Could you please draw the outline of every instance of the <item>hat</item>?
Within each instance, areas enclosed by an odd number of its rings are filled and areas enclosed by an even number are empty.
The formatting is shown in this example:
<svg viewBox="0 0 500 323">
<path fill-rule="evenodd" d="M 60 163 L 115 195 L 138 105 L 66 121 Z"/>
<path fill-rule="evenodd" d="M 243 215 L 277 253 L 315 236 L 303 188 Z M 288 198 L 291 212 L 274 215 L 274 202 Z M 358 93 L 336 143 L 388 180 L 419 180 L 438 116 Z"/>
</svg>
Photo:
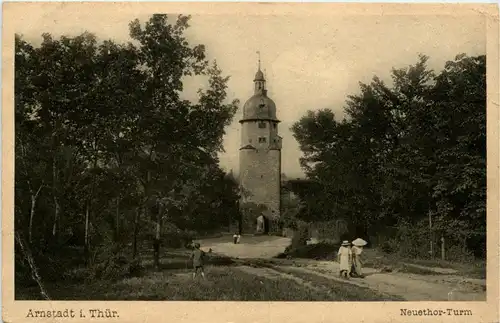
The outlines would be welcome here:
<svg viewBox="0 0 500 323">
<path fill-rule="evenodd" d="M 361 247 L 366 245 L 367 243 L 366 241 L 360 238 L 358 238 L 351 242 L 355 246 L 357 246 Z"/>
<path fill-rule="evenodd" d="M 346 240 L 345 239 L 342 243 L 342 246 L 348 246 L 349 244 L 350 243 Z"/>
</svg>

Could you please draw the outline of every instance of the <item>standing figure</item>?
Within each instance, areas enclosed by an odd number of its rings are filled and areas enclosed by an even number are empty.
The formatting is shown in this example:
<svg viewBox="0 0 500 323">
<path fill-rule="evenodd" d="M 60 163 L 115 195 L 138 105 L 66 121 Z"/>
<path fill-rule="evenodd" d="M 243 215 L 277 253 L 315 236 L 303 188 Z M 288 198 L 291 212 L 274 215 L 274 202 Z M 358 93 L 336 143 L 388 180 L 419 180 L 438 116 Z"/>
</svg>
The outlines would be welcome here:
<svg viewBox="0 0 500 323">
<path fill-rule="evenodd" d="M 338 260 L 340 264 L 340 276 L 347 279 L 349 278 L 351 266 L 351 262 L 352 254 L 350 246 L 349 248 L 349 243 L 347 240 L 343 241 L 341 247 L 339 248 L 338 255 Z"/>
<path fill-rule="evenodd" d="M 237 236 L 236 243 L 239 244 L 241 239 L 241 235 L 239 234 L 237 234 Z"/>
<path fill-rule="evenodd" d="M 233 236 L 233 243 L 236 244 L 237 244 L 238 240 L 238 235 L 236 232 Z"/>
<path fill-rule="evenodd" d="M 201 276 L 205 279 L 204 268 L 204 261 L 205 253 L 200 248 L 200 244 L 196 243 L 193 251 L 190 258 L 192 259 L 193 263 L 194 272 L 193 273 L 193 279 L 195 278 L 198 272 L 201 272 Z"/>
<path fill-rule="evenodd" d="M 363 246 L 364 246 L 368 243 L 362 239 L 358 238 L 351 243 L 353 244 L 352 251 L 352 255 L 353 259 L 352 264 L 351 276 L 355 277 L 364 278 L 364 276 L 362 272 L 362 266 L 361 255 L 363 250 Z"/>
</svg>

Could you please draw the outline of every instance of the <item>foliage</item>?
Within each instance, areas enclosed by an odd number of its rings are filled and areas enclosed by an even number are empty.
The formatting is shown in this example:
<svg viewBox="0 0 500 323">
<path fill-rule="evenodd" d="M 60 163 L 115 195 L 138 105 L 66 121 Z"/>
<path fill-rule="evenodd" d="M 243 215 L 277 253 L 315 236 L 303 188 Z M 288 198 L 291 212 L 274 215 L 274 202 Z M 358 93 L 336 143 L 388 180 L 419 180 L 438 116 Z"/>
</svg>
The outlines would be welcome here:
<svg viewBox="0 0 500 323">
<path fill-rule="evenodd" d="M 278 258 L 282 257 L 301 258 L 307 259 L 326 260 L 331 260 L 336 259 L 337 252 L 339 248 L 339 245 L 334 244 L 326 242 L 315 243 L 317 244 L 303 245 L 299 245 L 294 247 L 293 244 L 286 250 L 284 254 L 279 256 Z"/>
<path fill-rule="evenodd" d="M 298 228 L 294 234 L 292 238 L 291 244 L 291 248 L 296 248 L 307 245 L 306 244 L 306 243 L 310 236 L 309 235 L 309 227 L 306 223 L 300 222 L 298 224 Z"/>
<path fill-rule="evenodd" d="M 292 130 L 303 153 L 301 164 L 307 175 L 317 188 L 312 193 L 303 194 L 304 207 L 301 217 L 313 221 L 343 218 L 354 228 L 370 228 L 371 233 L 384 231 L 388 226 L 399 226 L 400 231 L 407 227 L 406 233 L 395 237 L 403 249 L 399 251 L 422 256 L 428 251 L 429 239 L 437 243 L 442 235 L 450 244 L 465 246 L 471 250 L 477 250 L 476 255 L 484 258 L 486 222 L 486 56 L 470 57 L 462 54 L 447 63 L 439 74 L 427 68 L 427 56 L 421 55 L 417 63 L 406 68 L 392 69 L 392 84 L 388 85 L 375 76 L 370 84 L 360 84 L 360 93 L 348 97 L 344 110 L 346 116 L 342 121 L 329 109 L 310 111 L 292 126 Z M 433 235 L 429 236 L 429 216 Z"/>
<path fill-rule="evenodd" d="M 222 138 L 237 109 L 238 101 L 227 102 L 227 83 L 229 79 L 214 62 L 207 62 L 205 45 L 191 45 L 185 35 L 190 17 L 181 15 L 174 17 L 156 13 L 144 24 L 135 19 L 129 26 L 131 42 L 121 44 L 111 40 L 98 41 L 96 36 L 88 33 L 73 37 L 62 36 L 58 39 L 43 33 L 41 46 L 36 47 L 17 34 L 15 45 L 15 110 L 16 120 L 15 229 L 36 249 L 34 258 L 50 262 L 42 267 L 55 267 L 66 258 L 84 259 L 89 268 L 109 270 L 97 276 L 114 277 L 119 270 L 134 271 L 141 246 L 152 240 L 173 244 L 193 237 L 193 231 L 219 229 L 238 219 L 237 201 L 239 197 L 237 185 L 219 166 L 217 154 L 222 151 Z M 207 85 L 193 102 L 181 99 L 184 78 L 199 74 L 205 78 Z M 175 224 L 187 237 L 167 237 L 173 233 L 161 229 L 167 222 Z M 59 252 L 68 246 L 83 248 L 83 255 Z"/>
</svg>

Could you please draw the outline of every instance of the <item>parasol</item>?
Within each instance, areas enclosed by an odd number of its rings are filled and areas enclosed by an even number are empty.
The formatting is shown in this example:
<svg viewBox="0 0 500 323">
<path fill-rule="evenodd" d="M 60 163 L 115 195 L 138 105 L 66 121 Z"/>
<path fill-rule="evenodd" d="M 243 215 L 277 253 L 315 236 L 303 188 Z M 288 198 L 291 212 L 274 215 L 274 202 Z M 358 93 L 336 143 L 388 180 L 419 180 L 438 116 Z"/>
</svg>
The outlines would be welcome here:
<svg viewBox="0 0 500 323">
<path fill-rule="evenodd" d="M 351 242 L 355 246 L 364 246 L 368 243 L 366 241 L 360 238 L 358 238 Z"/>
</svg>

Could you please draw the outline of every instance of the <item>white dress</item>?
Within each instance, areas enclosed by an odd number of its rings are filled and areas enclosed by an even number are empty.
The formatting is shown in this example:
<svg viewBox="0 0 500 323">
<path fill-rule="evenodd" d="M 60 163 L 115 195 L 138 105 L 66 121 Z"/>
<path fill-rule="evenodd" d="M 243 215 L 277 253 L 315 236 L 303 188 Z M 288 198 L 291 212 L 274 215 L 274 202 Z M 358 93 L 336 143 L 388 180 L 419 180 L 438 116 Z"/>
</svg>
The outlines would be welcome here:
<svg viewBox="0 0 500 323">
<path fill-rule="evenodd" d="M 339 259 L 340 265 L 340 271 L 346 270 L 346 271 L 350 272 L 351 259 L 352 253 L 350 248 L 348 247 L 341 246 L 338 252 Z"/>
<path fill-rule="evenodd" d="M 358 275 L 362 275 L 362 265 L 361 261 L 360 256 L 363 250 L 361 247 L 354 246 L 352 249 L 353 255 L 354 255 L 353 260 L 354 267 Z"/>
</svg>

